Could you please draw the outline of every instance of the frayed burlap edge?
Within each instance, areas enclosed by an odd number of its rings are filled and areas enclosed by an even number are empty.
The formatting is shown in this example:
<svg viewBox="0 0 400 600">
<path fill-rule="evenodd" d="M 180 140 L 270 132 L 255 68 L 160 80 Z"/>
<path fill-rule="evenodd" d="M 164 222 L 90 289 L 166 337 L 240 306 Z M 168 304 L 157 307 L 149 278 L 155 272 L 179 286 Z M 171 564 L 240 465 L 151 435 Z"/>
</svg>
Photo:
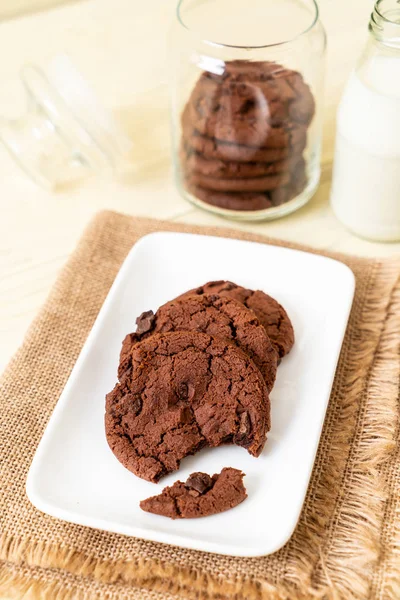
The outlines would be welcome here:
<svg viewBox="0 0 400 600">
<path fill-rule="evenodd" d="M 34 600 L 38 598 L 42 600 L 86 600 L 98 600 L 98 598 L 118 598 L 118 600 L 176 600 L 176 597 L 166 593 L 159 594 L 158 592 L 136 588 L 122 584 L 105 584 L 91 581 L 90 589 L 84 589 L 86 581 L 78 576 L 57 569 L 47 570 L 36 567 L 20 566 L 9 563 L 0 563 L 0 597 L 3 597 L 3 589 L 7 589 L 7 600 Z"/>
<path fill-rule="evenodd" d="M 394 300 L 389 310 L 388 325 L 388 334 L 382 347 L 382 354 L 377 356 L 376 365 L 376 388 L 385 400 L 390 403 L 390 408 L 397 413 L 397 419 L 393 419 L 389 426 L 391 432 L 395 431 L 394 440 L 394 451 L 391 459 L 382 466 L 383 483 L 387 489 L 387 498 L 385 502 L 381 534 L 380 553 L 378 567 L 375 572 L 372 584 L 372 597 L 396 600 L 400 599 L 400 374 L 398 368 L 400 361 L 400 314 L 399 310 L 400 300 L 400 285 L 395 289 Z M 391 415 L 387 414 L 389 420 Z"/>
<path fill-rule="evenodd" d="M 265 582 L 245 581 L 241 580 L 235 581 L 219 580 L 207 574 L 171 566 L 138 561 L 134 561 L 128 564 L 121 561 L 116 563 L 92 560 L 79 553 L 63 551 L 56 547 L 41 545 L 32 556 L 33 547 L 27 548 L 26 564 L 48 569 L 64 569 L 73 574 L 110 584 L 121 583 L 162 593 L 182 595 L 188 599 L 204 600 L 208 599 L 219 600 L 265 600 L 309 600 L 313 599 L 336 600 L 337 596 L 330 585 L 318 590 L 306 588 L 300 589 L 285 585 L 274 586 Z M 12 574 L 2 575 L 0 570 L 0 594 L 6 595 L 16 588 L 32 595 L 26 597 L 33 600 L 53 599 L 62 600 L 71 600 L 76 597 L 92 599 L 91 595 L 73 596 L 69 590 L 65 591 L 52 582 L 50 571 L 47 582 L 19 579 Z M 17 553 L 21 562 L 20 546 Z M 93 596 L 93 600 L 97 600 L 98 596 Z M 58 596 L 51 596 L 55 591 Z M 30 562 L 32 558 L 37 560 Z"/>
<path fill-rule="evenodd" d="M 17 573 L 6 569 L 4 565 L 0 565 L 0 597 L 7 596 L 7 600 L 34 600 L 38 599 L 43 600 L 76 600 L 76 590 L 68 590 L 64 588 L 63 584 L 55 581 L 49 581 L 45 583 L 41 580 L 35 580 L 28 576 Z"/>
<path fill-rule="evenodd" d="M 384 468 L 390 461 L 396 448 L 397 426 L 399 414 L 398 407 L 398 384 L 400 371 L 399 356 L 400 324 L 400 301 L 397 281 L 389 298 L 374 301 L 370 298 L 366 310 L 372 318 L 362 324 L 361 331 L 364 341 L 351 369 L 354 379 L 347 391 L 348 395 L 347 402 L 349 423 L 354 422 L 354 433 L 349 445 L 351 449 L 342 478 L 335 481 L 342 486 L 342 495 L 336 506 L 331 525 L 332 535 L 328 535 L 329 544 L 324 553 L 326 557 L 324 569 L 340 592 L 339 598 L 376 598 L 376 592 L 372 587 L 373 574 L 379 567 L 382 546 L 381 533 L 384 526 L 385 503 L 389 501 L 390 493 L 384 477 Z M 386 315 L 380 337 L 365 382 L 357 377 L 357 362 L 367 358 L 372 349 L 368 341 L 381 322 L 383 307 Z M 359 411 L 353 411 L 351 403 L 363 399 Z"/>
<path fill-rule="evenodd" d="M 349 491 L 334 508 L 335 519 L 331 522 L 337 536 L 330 540 L 329 547 L 320 549 L 320 558 L 316 567 L 314 551 L 307 557 L 307 536 L 312 548 L 318 543 L 319 535 L 326 525 L 326 515 L 315 515 L 315 522 L 306 524 L 308 534 L 302 539 L 303 565 L 288 564 L 290 582 L 278 586 L 261 581 L 227 581 L 186 568 L 145 561 L 128 561 L 110 562 L 93 559 L 69 549 L 6 538 L 0 543 L 0 555 L 3 560 L 51 569 L 55 568 L 64 569 L 78 575 L 109 583 L 117 581 L 162 592 L 184 593 L 187 598 L 203 599 L 293 600 L 319 599 L 330 600 L 371 597 L 368 588 L 372 591 L 372 577 L 366 577 L 366 567 L 382 567 L 383 561 L 379 547 L 385 509 L 391 501 L 384 466 L 389 465 L 396 443 L 398 412 L 398 341 L 400 337 L 400 321 L 394 317 L 400 314 L 400 300 L 398 292 L 387 296 L 378 285 L 378 294 L 369 296 L 364 314 L 368 312 L 369 318 L 364 320 L 361 333 L 363 340 L 356 356 L 348 358 L 354 366 L 354 377 L 346 387 L 346 402 L 342 416 L 344 429 L 334 442 L 336 453 L 349 444 L 349 433 L 353 433 L 357 441 L 350 473 L 344 474 L 352 479 Z M 319 490 L 329 500 L 329 490 L 338 485 L 338 476 L 342 475 L 335 464 L 329 464 L 319 483 Z M 398 598 L 396 580 L 400 568 L 391 557 L 384 556 L 385 564 L 391 563 L 396 572 L 389 574 L 386 598 Z M 387 285 L 392 284 L 399 265 L 394 263 L 383 268 L 382 273 L 375 273 L 376 277 L 387 278 Z M 370 362 L 368 381 L 357 377 L 357 365 L 364 360 Z M 399 520 L 396 521 L 397 537 L 392 543 L 392 554 L 399 556 L 400 541 Z M 374 338 L 373 333 L 387 316 L 378 343 Z M 361 411 L 358 401 L 367 386 L 368 392 Z M 13 583 L 0 581 L 0 591 L 7 594 L 7 585 L 12 587 Z M 37 595 L 31 598 L 43 598 L 43 590 L 37 589 Z M 69 600 L 68 596 L 59 596 L 60 600 Z M 354 564 L 353 557 L 358 557 L 358 564 Z M 399 494 L 397 489 L 392 491 L 394 495 Z M 397 517 L 400 508 L 396 505 Z M 375 280 L 369 290 L 375 287 Z"/>
<path fill-rule="evenodd" d="M 388 283 L 392 282 L 392 293 L 385 297 L 373 293 L 367 299 L 354 335 L 359 336 L 357 352 L 342 358 L 350 365 L 350 379 L 344 384 L 340 416 L 336 416 L 337 424 L 331 444 L 332 451 L 329 457 L 318 457 L 326 466 L 321 472 L 320 486 L 315 486 L 315 493 L 324 497 L 325 514 L 312 514 L 312 520 L 303 518 L 299 525 L 302 535 L 297 537 L 299 545 L 293 553 L 296 557 L 305 552 L 302 571 L 294 561 L 292 578 L 302 589 L 308 585 L 310 589 L 319 589 L 319 585 L 328 585 L 332 598 L 355 599 L 375 598 L 371 591 L 372 574 L 379 560 L 381 530 L 383 525 L 384 507 L 389 494 L 382 475 L 381 466 L 390 460 L 396 445 L 396 427 L 398 413 L 396 385 L 400 370 L 399 360 L 394 357 L 400 334 L 400 320 L 391 318 L 389 314 L 399 313 L 400 302 L 393 286 L 398 267 L 394 265 L 394 272 L 391 268 Z M 320 558 L 316 566 L 312 556 L 321 538 L 320 533 L 324 528 L 324 545 L 320 547 Z M 360 376 L 361 364 L 368 365 L 367 377 Z M 337 502 L 332 491 L 336 487 L 342 491 Z M 370 289 L 374 290 L 376 281 L 374 277 L 370 284 Z M 345 463 L 346 448 L 350 449 Z M 326 522 L 326 515 L 330 515 L 329 523 Z M 376 332 L 381 330 L 376 340 Z"/>
</svg>

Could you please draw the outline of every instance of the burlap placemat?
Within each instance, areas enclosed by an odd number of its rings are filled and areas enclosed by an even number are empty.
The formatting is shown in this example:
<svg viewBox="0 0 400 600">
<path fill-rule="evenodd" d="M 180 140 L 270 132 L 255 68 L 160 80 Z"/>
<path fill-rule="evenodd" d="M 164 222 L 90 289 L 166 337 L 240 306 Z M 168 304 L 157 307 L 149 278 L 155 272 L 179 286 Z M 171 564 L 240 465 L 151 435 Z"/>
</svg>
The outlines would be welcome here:
<svg viewBox="0 0 400 600">
<path fill-rule="evenodd" d="M 204 229 L 134 218 L 107 212 L 98 215 L 86 231 L 79 245 L 61 274 L 43 309 L 29 330 L 25 342 L 4 373 L 0 386 L 1 433 L 0 446 L 1 469 L 0 516 L 0 593 L 36 599 L 135 599 L 152 600 L 180 598 L 271 600 L 400 599 L 400 476 L 399 435 L 400 311 L 399 261 L 368 260 L 345 256 L 335 256 L 353 269 L 357 282 L 356 295 L 312 478 L 300 521 L 293 536 L 283 549 L 269 557 L 245 559 L 211 555 L 107 533 L 65 523 L 42 514 L 31 506 L 25 495 L 25 480 L 34 452 L 53 409 L 120 265 L 133 244 L 143 235 L 156 230 L 189 231 L 268 242 L 264 237 L 219 229 Z"/>
</svg>

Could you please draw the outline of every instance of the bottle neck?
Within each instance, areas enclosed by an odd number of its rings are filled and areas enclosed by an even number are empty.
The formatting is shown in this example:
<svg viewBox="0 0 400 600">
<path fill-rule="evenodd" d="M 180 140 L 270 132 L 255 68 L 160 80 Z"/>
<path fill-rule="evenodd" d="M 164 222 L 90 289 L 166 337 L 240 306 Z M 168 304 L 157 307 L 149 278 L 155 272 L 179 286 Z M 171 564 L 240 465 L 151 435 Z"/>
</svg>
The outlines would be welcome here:
<svg viewBox="0 0 400 600">
<path fill-rule="evenodd" d="M 400 0 L 378 0 L 375 5 L 371 17 L 369 25 L 369 29 L 376 41 L 388 47 L 400 49 Z"/>
</svg>

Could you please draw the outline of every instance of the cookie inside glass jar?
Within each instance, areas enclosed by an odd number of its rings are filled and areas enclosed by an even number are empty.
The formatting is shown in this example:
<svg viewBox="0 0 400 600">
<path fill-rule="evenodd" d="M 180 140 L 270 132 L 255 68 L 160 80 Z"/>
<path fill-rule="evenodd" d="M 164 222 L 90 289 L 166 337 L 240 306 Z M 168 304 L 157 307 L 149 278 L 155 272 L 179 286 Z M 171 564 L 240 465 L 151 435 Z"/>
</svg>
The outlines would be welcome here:
<svg viewBox="0 0 400 600">
<path fill-rule="evenodd" d="M 308 180 L 305 154 L 309 129 L 315 114 L 315 100 L 310 88 L 300 73 L 286 68 L 276 62 L 236 60 L 227 62 L 221 75 L 204 71 L 198 79 L 181 115 L 182 131 L 180 162 L 183 182 L 187 191 L 200 201 L 220 208 L 235 211 L 258 211 L 280 206 L 299 196 L 307 188 Z"/>
</svg>

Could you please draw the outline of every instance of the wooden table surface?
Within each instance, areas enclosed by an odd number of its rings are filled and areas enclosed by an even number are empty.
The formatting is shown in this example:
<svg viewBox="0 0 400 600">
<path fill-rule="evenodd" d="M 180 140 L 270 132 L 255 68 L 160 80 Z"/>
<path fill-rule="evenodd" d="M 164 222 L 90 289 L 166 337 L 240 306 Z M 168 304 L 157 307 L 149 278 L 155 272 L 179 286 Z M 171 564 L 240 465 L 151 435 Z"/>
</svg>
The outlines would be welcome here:
<svg viewBox="0 0 400 600">
<path fill-rule="evenodd" d="M 77 0 L 46 11 L 2 23 L 0 41 L 0 115 L 11 115 L 23 110 L 23 95 L 18 82 L 17 72 L 26 61 L 44 65 L 56 53 L 67 52 L 135 140 L 135 174 L 121 182 L 94 179 L 67 193 L 52 194 L 37 187 L 27 180 L 0 145 L 0 372 L 21 342 L 25 331 L 46 297 L 60 269 L 73 249 L 86 224 L 97 211 L 108 208 L 136 215 L 144 215 L 188 223 L 226 225 L 263 233 L 274 237 L 302 242 L 318 247 L 363 255 L 387 256 L 400 253 L 400 244 L 374 244 L 358 239 L 345 230 L 333 217 L 329 204 L 331 168 L 334 147 L 335 113 L 343 86 L 367 38 L 367 26 L 372 3 L 366 0 L 321 0 L 321 14 L 328 33 L 329 45 L 325 102 L 324 144 L 321 185 L 314 199 L 304 208 L 289 217 L 271 223 L 253 224 L 230 223 L 193 207 L 179 196 L 172 180 L 168 125 L 168 99 L 164 63 L 164 43 L 169 19 L 173 16 L 175 0 L 148 0 L 144 2 L 128 0 Z"/>
</svg>

